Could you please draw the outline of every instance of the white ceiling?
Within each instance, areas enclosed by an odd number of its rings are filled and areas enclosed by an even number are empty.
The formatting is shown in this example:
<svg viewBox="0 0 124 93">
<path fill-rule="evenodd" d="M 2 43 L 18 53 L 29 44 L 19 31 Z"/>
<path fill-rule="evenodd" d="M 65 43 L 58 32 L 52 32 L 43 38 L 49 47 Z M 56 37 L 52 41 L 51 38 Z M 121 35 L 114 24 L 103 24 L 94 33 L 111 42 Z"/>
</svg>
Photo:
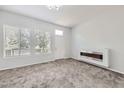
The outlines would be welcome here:
<svg viewBox="0 0 124 93">
<path fill-rule="evenodd" d="M 68 6 L 66 5 L 62 6 L 59 11 L 51 10 L 50 10 L 44 5 L 3 5 L 5 6 L 0 6 L 0 9 L 3 10 L 16 13 L 27 16 L 35 18 L 46 21 L 52 23 L 63 26 L 69 27 L 69 28 L 73 27 L 81 22 L 84 22 L 92 18 L 97 15 L 101 14 L 101 13 L 106 11 L 111 10 L 111 8 L 114 6 L 93 6 L 79 5 L 81 6 L 77 5 L 68 5 Z M 115 6 L 118 7 L 120 6 Z"/>
</svg>

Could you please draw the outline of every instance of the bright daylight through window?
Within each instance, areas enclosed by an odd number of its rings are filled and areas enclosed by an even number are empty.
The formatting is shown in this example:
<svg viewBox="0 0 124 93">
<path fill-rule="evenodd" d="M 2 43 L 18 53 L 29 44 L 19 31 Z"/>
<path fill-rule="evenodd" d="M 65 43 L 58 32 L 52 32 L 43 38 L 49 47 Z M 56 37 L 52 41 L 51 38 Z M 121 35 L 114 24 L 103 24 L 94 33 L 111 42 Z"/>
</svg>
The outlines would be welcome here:
<svg viewBox="0 0 124 93">
<path fill-rule="evenodd" d="M 55 31 L 55 35 L 59 36 L 63 36 L 63 31 L 61 30 L 56 29 Z"/>
<path fill-rule="evenodd" d="M 5 25 L 3 26 L 4 38 L 4 57 L 13 56 L 27 55 L 34 54 L 49 53 L 51 52 L 51 42 L 50 33 L 48 32 L 43 32 L 43 31 L 39 29 L 40 30 L 30 30 L 26 28 L 20 28 L 7 25 Z"/>
</svg>

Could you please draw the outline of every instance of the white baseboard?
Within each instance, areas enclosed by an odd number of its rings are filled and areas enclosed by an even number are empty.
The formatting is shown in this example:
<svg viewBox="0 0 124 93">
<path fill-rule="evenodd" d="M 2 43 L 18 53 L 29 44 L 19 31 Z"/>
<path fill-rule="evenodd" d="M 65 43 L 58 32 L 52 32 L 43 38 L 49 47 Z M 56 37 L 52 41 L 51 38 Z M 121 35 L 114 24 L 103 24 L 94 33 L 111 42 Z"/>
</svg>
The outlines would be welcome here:
<svg viewBox="0 0 124 93">
<path fill-rule="evenodd" d="M 102 66 L 88 62 L 85 62 L 85 61 L 73 58 L 71 59 L 74 59 L 78 61 L 84 62 L 88 64 L 94 65 L 101 68 L 112 71 L 117 73 L 124 74 L 124 72 L 119 71 L 111 68 L 109 67 Z"/>
<path fill-rule="evenodd" d="M 30 66 L 30 65 L 40 64 L 40 63 L 47 63 L 52 61 L 55 61 L 55 60 L 61 60 L 61 59 L 48 60 L 43 62 L 37 62 L 38 63 L 26 64 L 26 65 L 17 66 L 17 67 L 2 68 L 0 69 L 0 72 L 1 70 L 14 69 L 14 68 L 20 68 L 20 67 Z M 85 62 L 86 61 L 78 60 L 78 59 L 72 58 L 73 59 L 78 61 L 84 62 L 88 64 L 94 65 L 107 70 L 106 69 L 117 73 L 124 74 L 124 72 L 121 72 L 121 71 L 116 70 L 109 67 L 98 66 L 100 65 L 92 64 L 92 63 Z M 62 58 L 62 59 L 70 59 L 68 57 L 67 58 Z M 71 58 L 71 57 L 70 57 Z"/>
<path fill-rule="evenodd" d="M 124 72 L 119 71 L 109 68 L 105 68 L 107 69 L 114 72 L 122 74 L 124 74 Z"/>
<path fill-rule="evenodd" d="M 51 62 L 56 60 L 54 59 L 50 59 L 52 60 L 39 61 L 35 63 L 36 62 L 25 64 L 16 66 L 6 67 L 0 68 L 0 71 L 12 69 L 24 67 L 33 65 L 38 64 L 46 63 Z"/>
</svg>

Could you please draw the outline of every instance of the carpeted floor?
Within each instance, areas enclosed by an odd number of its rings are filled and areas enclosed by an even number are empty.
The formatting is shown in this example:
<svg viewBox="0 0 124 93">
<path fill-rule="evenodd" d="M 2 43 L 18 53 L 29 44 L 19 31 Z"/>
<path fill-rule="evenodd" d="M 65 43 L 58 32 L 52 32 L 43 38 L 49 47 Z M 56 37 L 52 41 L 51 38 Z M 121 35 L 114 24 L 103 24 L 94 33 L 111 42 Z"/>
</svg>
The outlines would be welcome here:
<svg viewBox="0 0 124 93">
<path fill-rule="evenodd" d="M 72 88 L 76 87 L 81 88 L 87 87 L 86 88 L 92 87 L 90 88 L 105 87 L 124 87 L 124 75 L 119 74 L 94 66 L 81 62 L 77 61 L 73 59 L 67 59 L 63 60 L 58 60 L 53 62 L 49 62 L 44 64 L 40 64 L 24 67 L 8 70 L 0 71 L 0 85 L 1 89 L 3 86 L 4 88 L 9 87 L 25 87 L 32 88 L 48 88 L 46 87 L 55 88 Z"/>
</svg>

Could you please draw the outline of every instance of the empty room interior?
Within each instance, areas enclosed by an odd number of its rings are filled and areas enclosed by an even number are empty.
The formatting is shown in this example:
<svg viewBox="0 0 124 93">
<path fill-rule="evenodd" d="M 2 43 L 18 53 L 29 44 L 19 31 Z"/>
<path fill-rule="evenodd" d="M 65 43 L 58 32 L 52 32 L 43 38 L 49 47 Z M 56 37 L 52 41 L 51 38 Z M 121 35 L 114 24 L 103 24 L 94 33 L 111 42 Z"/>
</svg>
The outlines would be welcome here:
<svg viewBox="0 0 124 93">
<path fill-rule="evenodd" d="M 0 88 L 123 88 L 124 86 L 124 41 L 124 6 L 114 5 L 113 6 L 109 5 L 0 5 Z"/>
</svg>

